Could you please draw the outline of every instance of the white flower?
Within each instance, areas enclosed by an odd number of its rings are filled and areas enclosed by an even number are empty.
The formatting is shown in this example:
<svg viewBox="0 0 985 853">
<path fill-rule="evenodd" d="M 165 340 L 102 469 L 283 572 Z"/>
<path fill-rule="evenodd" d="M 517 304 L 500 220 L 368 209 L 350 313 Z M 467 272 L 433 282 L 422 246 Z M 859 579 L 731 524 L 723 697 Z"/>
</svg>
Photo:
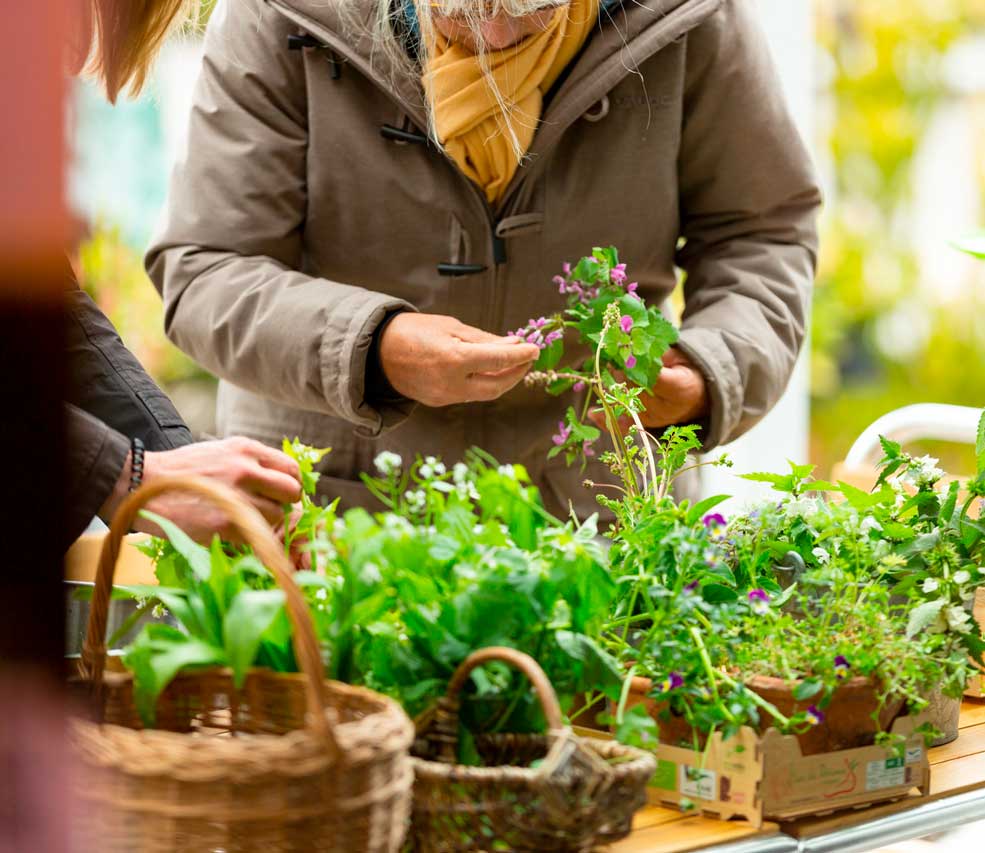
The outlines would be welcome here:
<svg viewBox="0 0 985 853">
<path fill-rule="evenodd" d="M 818 508 L 817 502 L 814 498 L 800 498 L 789 500 L 784 507 L 787 518 L 799 517 L 806 518 L 816 513 Z"/>
<path fill-rule="evenodd" d="M 931 593 L 939 589 L 939 583 L 936 578 L 928 577 L 923 581 L 922 588 L 923 592 L 927 593 Z"/>
<path fill-rule="evenodd" d="M 812 553 L 822 565 L 830 563 L 831 558 L 830 554 L 824 547 L 815 547 L 812 551 Z"/>
<path fill-rule="evenodd" d="M 516 478 L 515 470 L 513 465 L 501 465 L 498 469 L 498 473 L 503 476 L 512 479 Z"/>
<path fill-rule="evenodd" d="M 438 463 L 437 457 L 429 455 L 425 457 L 425 463 L 429 465 L 433 466 Z"/>
<path fill-rule="evenodd" d="M 985 566 L 981 566 L 977 567 L 977 573 L 985 575 Z"/>
<path fill-rule="evenodd" d="M 964 608 L 959 605 L 951 605 L 945 609 L 945 614 L 949 627 L 957 633 L 968 633 L 971 629 L 969 623 L 971 619 L 970 615 Z"/>
<path fill-rule="evenodd" d="M 931 486 L 944 476 L 943 470 L 937 467 L 938 459 L 928 455 L 912 459 L 907 468 L 903 478 L 919 488 L 925 488 Z"/>
<path fill-rule="evenodd" d="M 383 451 L 376 456 L 373 463 L 382 476 L 388 477 L 393 473 L 402 467 L 402 459 L 400 455 L 389 451 Z"/>
<path fill-rule="evenodd" d="M 455 486 L 451 483 L 439 480 L 431 484 L 432 488 L 443 493 L 450 493 L 455 490 Z"/>
<path fill-rule="evenodd" d="M 431 479 L 434 475 L 434 471 L 432 465 L 426 462 L 419 467 L 419 473 L 420 477 L 426 480 Z"/>
<path fill-rule="evenodd" d="M 971 576 L 969 571 L 962 569 L 954 574 L 953 579 L 957 584 L 961 585 L 966 583 L 969 581 Z"/>
<path fill-rule="evenodd" d="M 867 516 L 861 523 L 860 530 L 862 534 L 866 534 L 873 530 L 878 531 L 882 531 L 882 526 L 876 519 L 871 516 Z"/>
<path fill-rule="evenodd" d="M 372 562 L 366 562 L 362 569 L 362 578 L 364 582 L 372 584 L 373 583 L 379 583 L 382 579 L 381 572 L 379 566 Z"/>
<path fill-rule="evenodd" d="M 427 498 L 426 493 L 422 490 L 413 491 L 409 490 L 405 492 L 404 497 L 408 504 L 411 510 L 422 510 L 426 504 Z"/>
<path fill-rule="evenodd" d="M 461 462 L 454 464 L 452 471 L 452 474 L 454 482 L 459 485 L 465 482 L 469 472 L 468 466 Z"/>
</svg>

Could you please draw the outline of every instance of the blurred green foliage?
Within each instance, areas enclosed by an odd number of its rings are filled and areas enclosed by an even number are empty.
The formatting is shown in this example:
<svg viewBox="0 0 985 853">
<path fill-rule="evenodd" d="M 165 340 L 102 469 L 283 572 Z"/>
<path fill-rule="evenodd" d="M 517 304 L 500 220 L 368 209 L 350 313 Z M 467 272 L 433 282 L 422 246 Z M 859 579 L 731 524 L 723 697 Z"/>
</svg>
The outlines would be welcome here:
<svg viewBox="0 0 985 853">
<path fill-rule="evenodd" d="M 164 387 L 184 380 L 205 378 L 208 374 L 167 340 L 164 334 L 163 309 L 161 298 L 149 280 L 143 266 L 141 253 L 128 245 L 117 228 L 97 225 L 91 235 L 80 247 L 78 262 L 80 285 L 94 299 L 118 330 L 124 342 L 150 374 Z"/>
<path fill-rule="evenodd" d="M 985 35 L 985 3 L 975 0 L 815 0 L 817 38 L 831 78 L 827 81 L 831 109 L 822 146 L 831 158 L 833 184 L 823 225 L 821 263 L 814 304 L 811 372 L 812 402 L 811 458 L 825 470 L 843 457 L 854 439 L 879 414 L 914 402 L 942 402 L 981 406 L 985 403 L 985 321 L 985 292 L 971 290 L 959 300 L 931 300 L 922 284 L 909 220 L 913 202 L 914 158 L 935 112 L 950 96 L 943 58 L 960 39 Z M 937 447 L 951 469 L 972 468 L 972 449 Z M 898 317 L 879 339 L 877 327 L 894 313 Z M 970 175 L 968 179 L 982 181 L 984 175 Z M 896 344 L 886 346 L 887 334 Z"/>
</svg>

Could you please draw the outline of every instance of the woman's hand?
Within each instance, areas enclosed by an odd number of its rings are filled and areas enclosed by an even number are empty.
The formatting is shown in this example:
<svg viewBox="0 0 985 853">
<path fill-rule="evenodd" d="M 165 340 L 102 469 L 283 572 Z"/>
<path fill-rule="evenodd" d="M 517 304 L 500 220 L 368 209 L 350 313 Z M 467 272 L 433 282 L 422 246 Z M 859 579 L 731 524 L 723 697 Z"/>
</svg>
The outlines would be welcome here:
<svg viewBox="0 0 985 853">
<path fill-rule="evenodd" d="M 404 312 L 392 319 L 386 327 L 380 341 L 380 360 L 385 376 L 395 390 L 404 396 L 428 406 L 437 407 L 466 402 L 495 400 L 520 382 L 540 353 L 538 347 L 515 338 L 500 337 L 464 324 L 449 316 Z"/>
<path fill-rule="evenodd" d="M 644 393 L 640 399 L 645 409 L 640 415 L 641 421 L 646 428 L 656 428 L 679 424 L 691 424 L 706 417 L 709 413 L 710 406 L 706 382 L 702 374 L 678 348 L 672 347 L 663 356 L 663 366 L 655 386 L 651 393 Z"/>
<path fill-rule="evenodd" d="M 301 496 L 300 473 L 296 462 L 281 452 L 251 439 L 236 437 L 222 440 L 196 443 L 172 450 L 145 453 L 143 482 L 148 484 L 163 476 L 203 476 L 232 487 L 248 502 L 256 508 L 271 525 L 282 523 L 284 514 L 283 505 L 297 501 Z M 148 503 L 147 509 L 172 521 L 196 541 L 207 543 L 217 532 L 224 540 L 237 541 L 226 516 L 206 499 L 186 493 L 176 492 L 161 495 Z M 100 516 L 108 521 L 128 491 L 130 475 L 130 462 L 128 458 L 113 493 L 100 510 Z M 139 517 L 134 523 L 135 529 L 158 535 L 162 532 L 149 520 Z"/>
<path fill-rule="evenodd" d="M 702 374 L 679 349 L 672 347 L 662 356 L 663 366 L 653 392 L 641 394 L 640 401 L 645 407 L 639 416 L 644 428 L 658 428 L 679 424 L 690 424 L 707 417 L 710 407 L 706 382 Z M 600 429 L 605 429 L 605 418 L 601 409 L 595 409 L 590 414 L 591 419 Z M 632 425 L 632 418 L 623 415 L 618 425 L 624 433 Z M 625 377 L 615 372 L 616 381 L 625 381 Z"/>
</svg>

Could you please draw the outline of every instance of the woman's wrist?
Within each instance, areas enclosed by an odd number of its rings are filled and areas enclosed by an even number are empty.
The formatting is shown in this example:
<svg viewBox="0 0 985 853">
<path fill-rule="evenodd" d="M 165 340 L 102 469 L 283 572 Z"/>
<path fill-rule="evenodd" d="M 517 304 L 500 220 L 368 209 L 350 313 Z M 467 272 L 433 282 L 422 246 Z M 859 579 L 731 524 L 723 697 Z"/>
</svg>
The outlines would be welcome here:
<svg viewBox="0 0 985 853">
<path fill-rule="evenodd" d="M 121 503 L 129 492 L 132 473 L 132 451 L 128 451 L 123 464 L 113 488 L 98 511 L 98 515 L 104 522 L 109 523 Z"/>
</svg>

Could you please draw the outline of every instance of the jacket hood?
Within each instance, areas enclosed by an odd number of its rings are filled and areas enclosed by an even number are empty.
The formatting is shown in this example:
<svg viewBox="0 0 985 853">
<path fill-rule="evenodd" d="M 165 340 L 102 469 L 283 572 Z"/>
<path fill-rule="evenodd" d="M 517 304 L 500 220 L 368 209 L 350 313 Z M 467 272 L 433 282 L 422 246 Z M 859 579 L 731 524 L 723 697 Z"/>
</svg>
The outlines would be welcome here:
<svg viewBox="0 0 985 853">
<path fill-rule="evenodd" d="M 653 0 L 646 6 L 621 0 L 603 0 L 600 15 L 600 28 L 575 63 L 544 116 L 556 125 L 566 125 L 569 113 L 574 121 L 636 67 L 667 44 L 683 36 L 710 16 L 727 0 Z M 375 49 L 372 24 L 375 5 L 367 0 L 355 0 L 350 13 L 342 14 L 343 0 L 263 0 L 268 5 L 318 39 L 393 96 L 422 127 L 427 126 L 420 81 L 406 78 L 390 66 L 384 54 Z M 408 30 L 415 31 L 416 22 L 408 20 Z M 536 142 L 532 153 L 542 146 Z"/>
</svg>

